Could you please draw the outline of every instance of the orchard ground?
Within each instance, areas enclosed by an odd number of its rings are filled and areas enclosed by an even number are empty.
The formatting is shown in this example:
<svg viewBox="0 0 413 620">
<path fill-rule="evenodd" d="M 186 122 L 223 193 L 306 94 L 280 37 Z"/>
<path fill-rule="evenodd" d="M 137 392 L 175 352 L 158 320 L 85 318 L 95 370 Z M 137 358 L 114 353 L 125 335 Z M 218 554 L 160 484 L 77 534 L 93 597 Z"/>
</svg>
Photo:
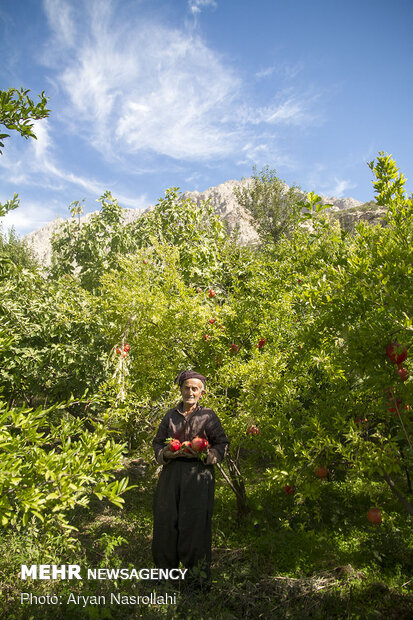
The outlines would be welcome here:
<svg viewBox="0 0 413 620">
<path fill-rule="evenodd" d="M 156 466 L 131 457 L 118 475 L 127 474 L 136 487 L 126 492 L 124 508 L 113 507 L 109 502 L 94 501 L 88 510 L 79 508 L 72 515 L 79 543 L 73 551 L 73 557 L 59 554 L 59 541 L 48 541 L 48 549 L 29 531 L 4 538 L 1 544 L 2 617 L 11 619 L 26 618 L 173 618 L 199 619 L 280 618 L 411 618 L 413 607 L 413 542 L 410 522 L 400 515 L 399 507 L 388 494 L 386 485 L 380 481 L 350 483 L 337 480 L 334 470 L 330 472 L 328 481 L 319 480 L 322 490 L 318 501 L 305 501 L 298 509 L 282 487 L 268 489 L 263 464 L 254 466 L 254 471 L 246 472 L 247 486 L 250 510 L 244 518 L 238 519 L 235 498 L 218 472 L 213 534 L 213 587 L 209 593 L 179 592 L 176 604 L 154 608 L 139 606 L 70 606 L 64 610 L 59 606 L 21 606 L 19 598 L 23 583 L 16 578 L 21 563 L 67 563 L 71 560 L 83 566 L 122 567 L 128 566 L 143 567 L 152 566 L 151 551 L 152 500 L 156 482 Z M 67 598 L 69 592 L 86 596 L 108 595 L 112 592 L 144 596 L 152 591 L 153 584 L 123 581 L 69 582 L 27 582 L 23 590 L 37 594 L 53 594 Z M 385 513 L 382 524 L 373 527 L 366 518 L 370 505 L 367 499 L 372 484 Z M 177 591 L 173 585 L 156 587 L 159 594 Z"/>
</svg>

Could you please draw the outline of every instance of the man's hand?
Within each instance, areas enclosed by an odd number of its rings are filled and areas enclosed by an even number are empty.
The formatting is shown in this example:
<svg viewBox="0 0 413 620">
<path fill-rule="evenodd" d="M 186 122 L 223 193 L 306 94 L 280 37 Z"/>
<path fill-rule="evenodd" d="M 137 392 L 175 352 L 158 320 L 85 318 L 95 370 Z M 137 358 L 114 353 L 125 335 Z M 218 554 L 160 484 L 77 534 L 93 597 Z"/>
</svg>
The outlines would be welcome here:
<svg viewBox="0 0 413 620">
<path fill-rule="evenodd" d="M 165 460 L 166 459 L 173 459 L 179 456 L 182 456 L 182 453 L 179 451 L 173 451 L 169 450 L 168 446 L 167 446 L 163 449 L 162 454 Z"/>
<path fill-rule="evenodd" d="M 170 450 L 167 445 L 162 451 L 162 455 L 165 460 L 174 459 L 178 457 L 183 457 L 192 459 L 200 457 L 200 453 L 195 451 L 188 445 L 186 445 L 185 448 L 174 452 Z M 206 464 L 217 464 L 218 460 L 216 452 L 212 449 L 213 450 L 209 449 L 207 453 Z"/>
<path fill-rule="evenodd" d="M 218 458 L 216 453 L 213 449 L 209 449 L 207 453 L 206 464 L 209 465 L 214 465 L 218 463 Z"/>
<path fill-rule="evenodd" d="M 185 445 L 184 449 L 180 452 L 180 455 L 185 457 L 188 458 L 195 458 L 199 457 L 199 453 L 195 452 L 190 445 Z"/>
</svg>

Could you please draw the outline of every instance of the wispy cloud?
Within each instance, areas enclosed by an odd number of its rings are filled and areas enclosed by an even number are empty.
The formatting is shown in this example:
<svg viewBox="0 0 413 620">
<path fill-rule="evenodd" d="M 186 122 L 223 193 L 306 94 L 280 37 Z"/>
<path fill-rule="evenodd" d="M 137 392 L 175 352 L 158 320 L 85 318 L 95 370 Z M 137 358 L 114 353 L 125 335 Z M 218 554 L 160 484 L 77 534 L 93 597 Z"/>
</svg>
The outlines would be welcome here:
<svg viewBox="0 0 413 620">
<path fill-rule="evenodd" d="M 276 63 L 272 65 L 265 67 L 261 69 L 256 72 L 255 77 L 259 80 L 265 79 L 271 76 L 275 75 L 280 76 L 289 80 L 294 80 L 297 76 L 303 69 L 303 64 L 300 62 L 293 63 L 287 62 L 288 63 L 282 62 L 284 63 Z"/>
<path fill-rule="evenodd" d="M 318 163 L 314 163 L 312 171 L 308 176 L 308 187 L 313 188 L 318 192 L 326 196 L 341 198 L 349 194 L 347 193 L 351 190 L 358 186 L 348 179 L 339 176 L 326 164 Z M 341 164 L 343 168 L 347 167 L 342 160 Z"/>
<path fill-rule="evenodd" d="M 188 0 L 188 6 L 191 13 L 195 15 L 200 13 L 204 8 L 213 7 L 211 8 L 216 8 L 217 4 L 218 3 L 214 0 Z"/>
<path fill-rule="evenodd" d="M 275 70 L 275 68 L 274 66 L 270 66 L 260 70 L 256 73 L 256 77 L 259 79 L 265 78 L 273 74 Z"/>
<path fill-rule="evenodd" d="M 84 191 L 91 195 L 100 196 L 107 189 L 107 184 L 100 180 L 76 174 L 60 166 L 55 155 L 55 150 L 51 136 L 51 131 L 49 118 L 33 122 L 33 130 L 38 139 L 29 141 L 26 148 L 20 155 L 15 148 L 8 149 L 0 159 L 0 167 L 4 169 L 7 174 L 7 181 L 18 186 L 26 185 L 39 186 L 45 189 L 61 190 L 68 187 Z M 135 196 L 128 196 L 124 194 L 115 194 L 113 190 L 114 195 L 124 207 L 143 209 L 147 206 L 147 199 L 145 195 Z M 10 214 L 9 220 L 18 224 L 21 230 L 31 226 L 32 217 L 24 207 Z M 22 223 L 27 216 L 27 225 Z M 42 210 L 48 214 L 48 210 Z"/>
<path fill-rule="evenodd" d="M 0 160 L 0 166 L 6 169 L 8 173 L 8 181 L 20 185 L 33 185 L 40 184 L 44 187 L 48 186 L 57 189 L 62 187 L 62 181 L 78 186 L 91 192 L 96 193 L 102 190 L 102 184 L 90 179 L 83 178 L 72 173 L 59 169 L 54 156 L 54 147 L 51 136 L 50 123 L 49 118 L 33 122 L 33 130 L 37 138 L 29 142 L 26 149 L 18 155 L 16 149 L 9 149 Z"/>
<path fill-rule="evenodd" d="M 73 15 L 72 8 L 69 3 L 62 0 L 44 0 L 44 5 L 46 13 L 49 19 L 49 23 L 56 38 L 59 42 L 63 42 L 67 46 L 75 44 L 75 28 L 73 20 Z"/>
<path fill-rule="evenodd" d="M 151 56 L 148 60 L 151 70 L 149 75 L 142 75 L 141 90 L 134 89 L 123 104 L 116 125 L 116 138 L 125 143 L 134 151 L 151 150 L 178 159 L 200 159 L 226 155 L 232 151 L 237 136 L 233 129 L 221 121 L 236 97 L 240 86 L 240 81 L 230 70 L 222 66 L 213 53 L 197 38 L 186 38 L 179 33 L 171 32 L 158 32 L 158 41 L 152 39 L 145 48 L 153 46 Z"/>
<path fill-rule="evenodd" d="M 201 158 L 225 155 L 234 147 L 234 132 L 221 124 L 219 119 L 228 109 L 238 92 L 240 81 L 231 70 L 223 66 L 213 52 L 204 45 L 198 36 L 152 24 L 134 23 L 127 29 L 117 22 L 108 2 L 106 11 L 97 11 L 92 15 L 88 30 L 79 38 L 83 41 L 76 50 L 75 55 L 60 74 L 60 83 L 70 99 L 72 110 L 83 124 L 83 131 L 96 148 L 107 153 L 126 149 L 132 152 L 150 151 L 176 158 Z"/>
<path fill-rule="evenodd" d="M 268 164 L 270 162 L 276 163 L 277 168 L 281 167 L 291 169 L 296 168 L 296 162 L 293 156 L 284 149 L 276 145 L 276 138 L 272 144 L 270 144 L 266 141 L 260 142 L 256 140 L 248 142 L 241 148 L 241 157 L 236 163 L 243 166 L 247 165 L 252 167 L 254 166 L 261 167 Z"/>
<path fill-rule="evenodd" d="M 350 181 L 345 179 L 340 179 L 335 176 L 333 184 L 329 186 L 328 193 L 333 196 L 340 198 L 344 196 L 346 192 L 356 187 L 356 185 Z"/>
<path fill-rule="evenodd" d="M 279 124 L 288 125 L 292 124 L 297 125 L 303 124 L 307 119 L 311 120 L 312 116 L 308 109 L 308 104 L 305 99 L 301 100 L 293 98 L 287 97 L 283 100 L 272 104 L 268 106 L 253 108 L 251 107 L 242 109 L 240 118 L 244 123 L 253 125 L 262 124 L 274 125 Z"/>
<path fill-rule="evenodd" d="M 15 228 L 21 234 L 25 234 L 40 228 L 56 218 L 56 211 L 60 210 L 62 206 L 55 201 L 51 201 L 48 205 L 40 201 L 28 201 L 22 200 L 19 208 L 8 213 L 2 218 L 2 225 L 5 230 Z"/>
<path fill-rule="evenodd" d="M 126 20 L 121 11 L 122 5 L 114 1 L 89 2 L 87 12 L 83 2 L 71 5 L 70 25 L 64 29 L 61 25 L 57 5 L 61 4 L 69 15 L 66 0 L 47 0 L 45 8 L 55 36 L 60 37 L 59 45 L 67 48 L 67 53 L 56 78 L 68 98 L 67 118 L 76 118 L 78 131 L 80 123 L 82 136 L 106 157 L 121 157 L 128 153 L 137 154 L 154 153 L 180 160 L 208 160 L 238 154 L 246 142 L 251 139 L 247 126 L 261 123 L 269 125 L 299 123 L 310 119 L 309 110 L 304 114 L 305 102 L 290 96 L 283 101 L 255 109 L 251 94 L 237 72 L 203 41 L 199 33 L 190 28 L 172 28 L 144 18 L 137 11 Z M 187 5 L 191 13 L 197 14 L 204 8 L 217 6 L 213 0 L 190 0 Z M 75 11 L 83 10 L 83 22 L 75 16 Z M 252 100 L 246 109 L 244 101 Z M 72 45 L 73 36 L 77 43 Z"/>
</svg>

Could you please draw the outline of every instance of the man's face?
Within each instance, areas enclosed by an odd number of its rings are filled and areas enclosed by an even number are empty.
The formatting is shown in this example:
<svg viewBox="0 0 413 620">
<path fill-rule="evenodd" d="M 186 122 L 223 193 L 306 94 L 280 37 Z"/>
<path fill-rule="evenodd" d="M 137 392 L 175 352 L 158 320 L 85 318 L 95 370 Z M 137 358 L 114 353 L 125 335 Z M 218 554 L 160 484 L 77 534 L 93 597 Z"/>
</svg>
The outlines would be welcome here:
<svg viewBox="0 0 413 620">
<path fill-rule="evenodd" d="M 200 398 L 204 393 L 203 384 L 201 380 L 194 378 L 189 379 L 185 380 L 180 389 L 184 404 L 193 405 L 197 403 Z"/>
</svg>

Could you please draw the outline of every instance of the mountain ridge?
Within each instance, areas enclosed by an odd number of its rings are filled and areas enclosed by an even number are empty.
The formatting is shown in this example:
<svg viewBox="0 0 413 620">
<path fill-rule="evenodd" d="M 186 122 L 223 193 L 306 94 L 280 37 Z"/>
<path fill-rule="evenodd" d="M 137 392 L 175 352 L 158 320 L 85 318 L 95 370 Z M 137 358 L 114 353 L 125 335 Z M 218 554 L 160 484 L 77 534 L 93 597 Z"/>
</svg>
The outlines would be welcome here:
<svg viewBox="0 0 413 620">
<path fill-rule="evenodd" d="M 244 187 L 251 182 L 251 178 L 239 180 L 230 180 L 202 191 L 195 190 L 182 192 L 182 198 L 191 200 L 198 205 L 205 200 L 209 199 L 216 213 L 227 222 L 231 231 L 238 226 L 239 234 L 239 239 L 242 244 L 251 244 L 258 240 L 257 232 L 251 225 L 247 214 L 238 203 L 234 194 L 234 187 Z M 25 240 L 41 264 L 47 267 L 51 264 L 51 238 L 63 222 L 72 219 L 59 217 L 39 229 L 24 236 Z M 321 196 L 323 204 L 333 204 L 328 210 L 347 227 L 351 225 L 350 220 L 361 219 L 368 219 L 368 212 L 360 212 L 359 217 L 357 209 L 363 206 L 362 202 L 350 197 L 341 198 Z M 124 225 L 132 222 L 145 213 L 153 209 L 155 205 L 150 205 L 145 209 L 132 209 L 124 208 Z M 81 224 L 87 221 L 97 210 L 80 217 Z M 342 217 L 350 208 L 352 212 L 351 217 Z"/>
</svg>

